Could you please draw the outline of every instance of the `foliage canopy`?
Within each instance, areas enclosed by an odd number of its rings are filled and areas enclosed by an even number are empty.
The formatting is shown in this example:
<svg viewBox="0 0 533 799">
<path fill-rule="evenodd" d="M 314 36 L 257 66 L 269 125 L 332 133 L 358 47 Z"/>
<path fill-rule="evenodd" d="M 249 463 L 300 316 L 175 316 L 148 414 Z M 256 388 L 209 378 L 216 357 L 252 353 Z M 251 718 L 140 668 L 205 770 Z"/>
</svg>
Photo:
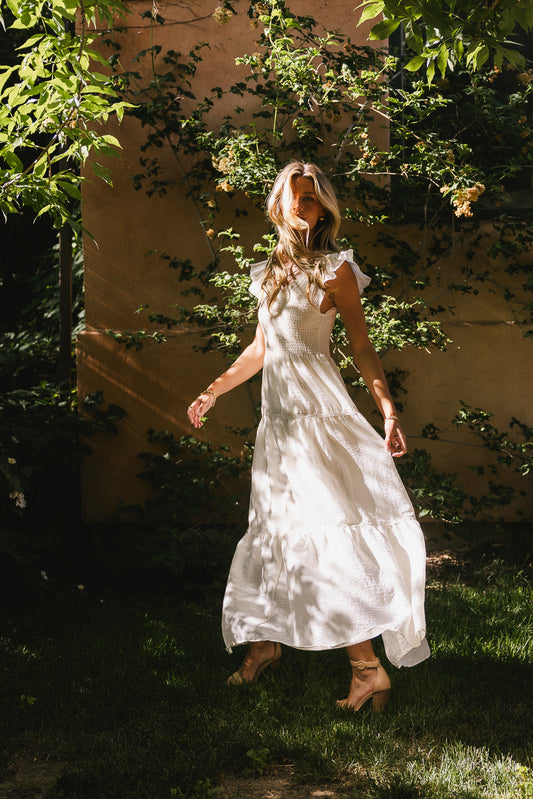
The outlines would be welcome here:
<svg viewBox="0 0 533 799">
<path fill-rule="evenodd" d="M 3 28 L 9 30 L 11 47 L 10 64 L 0 67 L 0 209 L 6 215 L 29 205 L 38 215 L 47 214 L 58 227 L 67 221 L 74 226 L 79 225 L 78 212 L 72 210 L 72 203 L 80 199 L 80 167 L 92 151 L 100 155 L 114 155 L 120 146 L 115 136 L 97 129 L 113 115 L 122 118 L 125 104 L 117 98 L 110 79 L 107 61 L 93 45 L 99 35 L 99 25 L 111 26 L 116 15 L 123 15 L 126 9 L 121 0 L 80 3 L 75 0 L 6 0 L 4 14 L 0 19 Z M 90 164 L 96 175 L 109 182 L 109 175 L 96 159 Z"/>
<path fill-rule="evenodd" d="M 525 67 L 525 57 L 512 38 L 518 29 L 527 32 L 533 29 L 533 4 L 519 0 L 490 0 L 486 2 L 471 2 L 467 0 L 363 0 L 359 7 L 363 9 L 359 24 L 382 15 L 381 20 L 374 25 L 369 38 L 378 40 L 387 39 L 402 25 L 406 43 L 413 54 L 405 68 L 413 72 L 425 67 L 429 82 L 432 83 L 437 67 L 443 79 L 447 70 L 465 62 L 468 69 L 479 70 L 492 58 L 495 66 L 501 68 L 505 61 L 517 68 Z"/>
</svg>

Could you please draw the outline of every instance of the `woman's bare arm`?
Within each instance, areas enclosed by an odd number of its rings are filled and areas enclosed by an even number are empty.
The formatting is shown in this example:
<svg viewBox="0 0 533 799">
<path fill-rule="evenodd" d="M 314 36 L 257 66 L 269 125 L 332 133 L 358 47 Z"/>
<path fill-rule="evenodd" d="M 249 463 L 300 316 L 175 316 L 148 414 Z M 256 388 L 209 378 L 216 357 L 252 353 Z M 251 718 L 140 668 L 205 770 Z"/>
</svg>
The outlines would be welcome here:
<svg viewBox="0 0 533 799">
<path fill-rule="evenodd" d="M 397 415 L 381 362 L 369 338 L 367 327 L 356 278 L 349 264 L 345 261 L 337 271 L 335 279 L 326 283 L 327 295 L 338 310 L 345 325 L 350 341 L 354 360 L 360 373 L 369 389 L 385 421 L 385 442 L 388 450 L 397 458 L 407 452 L 405 436 L 397 420 L 392 418 Z"/>
<path fill-rule="evenodd" d="M 215 403 L 216 398 L 243 383 L 259 371 L 263 365 L 265 350 L 265 338 L 261 327 L 258 323 L 253 342 L 246 348 L 228 370 L 221 375 L 208 386 L 206 390 L 214 392 L 213 394 L 203 392 L 192 402 L 187 411 L 190 422 L 196 429 L 203 426 L 202 418 Z"/>
</svg>

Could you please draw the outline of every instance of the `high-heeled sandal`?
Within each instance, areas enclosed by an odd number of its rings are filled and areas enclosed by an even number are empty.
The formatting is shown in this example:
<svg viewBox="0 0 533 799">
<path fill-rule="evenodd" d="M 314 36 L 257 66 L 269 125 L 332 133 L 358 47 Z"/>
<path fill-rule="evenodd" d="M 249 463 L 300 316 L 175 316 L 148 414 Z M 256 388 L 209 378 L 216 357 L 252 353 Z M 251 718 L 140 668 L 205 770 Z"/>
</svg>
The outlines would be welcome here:
<svg viewBox="0 0 533 799">
<path fill-rule="evenodd" d="M 243 678 L 239 670 L 235 672 L 227 679 L 226 684 L 231 685 L 239 685 L 245 683 L 256 683 L 261 673 L 267 668 L 274 672 L 279 668 L 281 657 L 281 645 L 275 641 L 274 656 L 259 665 L 252 679 L 250 681 Z"/>
<path fill-rule="evenodd" d="M 337 700 L 337 706 L 347 710 L 358 711 L 368 699 L 372 699 L 372 707 L 374 711 L 383 711 L 389 702 L 391 691 L 391 685 L 390 680 L 378 657 L 374 661 L 350 660 L 352 672 L 356 676 L 363 677 L 363 673 L 368 669 L 377 669 L 376 679 L 360 697 L 355 704 L 350 704 L 348 698 L 341 700 Z"/>
</svg>

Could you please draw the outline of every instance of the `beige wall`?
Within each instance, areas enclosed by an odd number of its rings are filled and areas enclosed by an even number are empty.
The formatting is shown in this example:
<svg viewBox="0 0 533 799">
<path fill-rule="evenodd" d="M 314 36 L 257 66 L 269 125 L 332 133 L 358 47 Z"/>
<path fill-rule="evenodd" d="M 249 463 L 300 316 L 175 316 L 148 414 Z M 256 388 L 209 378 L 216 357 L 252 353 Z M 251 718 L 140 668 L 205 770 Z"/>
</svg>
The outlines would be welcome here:
<svg viewBox="0 0 533 799">
<path fill-rule="evenodd" d="M 108 520 L 119 502 L 133 503 L 142 499 L 147 486 L 135 476 L 142 465 L 136 454 L 147 448 L 146 431 L 167 429 L 179 434 L 192 432 L 184 417 L 187 404 L 227 364 L 219 355 L 197 355 L 192 347 L 200 341 L 198 333 L 186 329 L 170 333 L 166 344 L 148 341 L 140 352 L 116 343 L 105 331 L 152 330 L 146 315 L 134 313 L 139 306 L 148 304 L 151 310 L 173 315 L 172 304 L 181 302 L 179 282 L 160 256 L 163 251 L 203 266 L 211 261 L 211 243 L 205 236 L 198 210 L 185 191 L 173 186 L 165 197 L 151 197 L 133 188 L 132 176 L 139 172 L 139 148 L 147 136 L 136 121 L 128 117 L 119 127 L 109 124 L 123 145 L 122 158 L 109 161 L 114 187 L 90 178 L 83 188 L 83 224 L 90 233 L 84 240 L 87 330 L 78 337 L 79 396 L 102 389 L 106 403 L 116 403 L 128 412 L 116 436 L 99 436 L 91 442 L 93 454 L 84 461 L 83 500 L 86 519 Z M 532 395 L 532 342 L 523 338 L 501 293 L 484 284 L 479 298 L 448 298 L 455 306 L 455 315 L 449 315 L 445 326 L 454 343 L 446 354 L 410 350 L 385 355 L 385 367 L 396 365 L 410 372 L 408 406 L 404 415 L 407 432 L 416 435 L 423 425 L 432 420 L 450 440 L 469 442 L 464 433 L 448 429 L 460 399 L 496 412 L 496 423 L 505 429 L 513 415 L 533 425 Z M 154 43 L 186 53 L 197 41 L 210 41 L 210 50 L 194 80 L 198 95 L 216 85 L 228 86 L 238 79 L 239 69 L 233 62 L 237 55 L 254 50 L 255 33 L 243 12 L 222 28 L 210 16 L 216 3 L 198 1 L 159 4 L 167 25 L 153 27 Z M 241 388 L 219 401 L 204 436 L 214 441 L 228 440 L 227 425 L 240 426 L 253 424 L 258 386 Z M 122 45 L 121 62 L 127 70 L 138 51 L 150 45 L 150 23 L 139 16 L 152 3 L 132 3 L 127 32 L 116 36 Z M 365 33 L 355 28 L 354 0 L 314 1 L 312 15 L 330 28 L 350 29 L 354 41 L 365 39 Z M 464 466 L 484 454 L 474 447 L 439 443 L 431 446 L 438 467 L 461 471 L 464 480 L 474 480 Z M 266 231 L 263 213 L 251 209 L 243 241 L 249 245 Z M 370 261 L 387 261 L 387 252 L 374 247 L 374 230 L 355 230 Z M 180 167 L 171 151 L 159 153 L 166 174 L 179 179 Z M 438 268 L 460 271 L 465 243 L 458 240 L 453 263 L 443 262 Z M 415 227 L 402 231 L 415 246 L 422 246 L 421 234 Z M 296 13 L 308 13 L 309 3 L 295 0 L 289 4 Z M 387 132 L 376 126 L 374 135 L 385 144 Z M 508 277 L 495 274 L 495 278 L 504 284 Z M 427 446 L 414 438 L 411 444 Z"/>
</svg>

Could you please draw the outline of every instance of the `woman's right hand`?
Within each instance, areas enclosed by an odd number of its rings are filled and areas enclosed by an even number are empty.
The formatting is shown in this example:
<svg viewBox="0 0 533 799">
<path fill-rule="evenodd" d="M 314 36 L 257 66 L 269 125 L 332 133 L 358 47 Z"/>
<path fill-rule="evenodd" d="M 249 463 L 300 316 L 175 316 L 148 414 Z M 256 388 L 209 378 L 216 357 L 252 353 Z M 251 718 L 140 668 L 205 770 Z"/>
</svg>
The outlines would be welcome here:
<svg viewBox="0 0 533 799">
<path fill-rule="evenodd" d="M 217 397 L 240 385 L 254 375 L 262 368 L 265 354 L 265 341 L 261 326 L 258 324 L 253 342 L 246 348 L 228 370 L 218 377 L 214 382 L 216 390 L 211 388 L 213 383 L 194 400 L 187 409 L 187 414 L 192 426 L 198 429 L 203 426 L 202 418 L 215 404 Z"/>
<path fill-rule="evenodd" d="M 202 393 L 188 406 L 187 413 L 188 417 L 192 425 L 197 429 L 202 427 L 203 425 L 202 417 L 214 406 L 216 399 L 211 393 Z"/>
</svg>

